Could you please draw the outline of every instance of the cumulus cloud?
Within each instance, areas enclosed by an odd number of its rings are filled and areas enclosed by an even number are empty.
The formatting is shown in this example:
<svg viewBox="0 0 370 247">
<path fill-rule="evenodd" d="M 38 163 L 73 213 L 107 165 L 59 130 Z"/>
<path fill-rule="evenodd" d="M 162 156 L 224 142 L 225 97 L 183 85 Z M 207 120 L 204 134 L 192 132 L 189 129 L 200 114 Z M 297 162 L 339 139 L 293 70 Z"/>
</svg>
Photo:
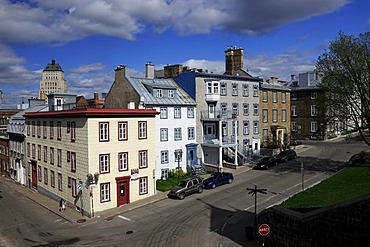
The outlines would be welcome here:
<svg viewBox="0 0 370 247">
<path fill-rule="evenodd" d="M 77 68 L 72 69 L 71 68 L 70 73 L 84 74 L 97 71 L 103 70 L 106 67 L 102 64 L 100 63 L 96 63 L 94 64 L 84 65 Z"/>
<path fill-rule="evenodd" d="M 105 35 L 130 40 L 135 39 L 136 35 L 147 29 L 151 29 L 156 32 L 162 32 L 168 29 L 172 29 L 182 34 L 208 33 L 215 30 L 221 30 L 251 35 L 263 33 L 285 24 L 334 11 L 345 5 L 350 0 L 334 0 L 330 1 L 312 0 L 283 0 L 279 1 L 271 0 L 258 1 L 252 0 L 189 0 L 185 1 L 179 0 L 170 1 L 166 0 L 83 0 L 45 1 L 41 0 L 17 1 L 0 0 L 0 30 L 1 36 L 0 41 L 9 43 L 16 42 L 66 42 L 93 35 Z"/>
</svg>

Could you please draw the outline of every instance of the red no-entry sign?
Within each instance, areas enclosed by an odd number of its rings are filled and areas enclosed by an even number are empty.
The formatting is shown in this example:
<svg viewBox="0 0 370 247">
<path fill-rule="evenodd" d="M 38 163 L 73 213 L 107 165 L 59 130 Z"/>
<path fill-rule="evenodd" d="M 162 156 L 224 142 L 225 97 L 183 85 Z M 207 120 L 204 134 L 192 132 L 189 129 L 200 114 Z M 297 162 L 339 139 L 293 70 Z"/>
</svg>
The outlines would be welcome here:
<svg viewBox="0 0 370 247">
<path fill-rule="evenodd" d="M 269 234 L 270 230 L 270 227 L 266 224 L 261 224 L 259 228 L 259 233 L 261 236 L 265 236 Z"/>
</svg>

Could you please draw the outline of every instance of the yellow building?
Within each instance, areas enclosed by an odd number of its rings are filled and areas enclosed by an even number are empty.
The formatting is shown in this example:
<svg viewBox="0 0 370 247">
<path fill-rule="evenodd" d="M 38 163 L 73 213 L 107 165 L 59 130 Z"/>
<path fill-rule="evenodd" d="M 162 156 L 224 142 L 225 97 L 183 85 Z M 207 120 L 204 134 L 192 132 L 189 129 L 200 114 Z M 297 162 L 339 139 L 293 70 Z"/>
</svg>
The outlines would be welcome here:
<svg viewBox="0 0 370 247">
<path fill-rule="evenodd" d="M 155 194 L 155 182 L 153 178 L 153 171 L 155 167 L 155 132 L 154 119 L 157 112 L 151 109 L 95 109 L 90 108 L 85 109 L 26 113 L 26 145 L 28 176 L 30 187 L 58 201 L 62 198 L 69 204 L 83 210 L 84 215 L 94 216 L 94 213 L 123 205 L 151 196 Z"/>
<path fill-rule="evenodd" d="M 261 113 L 260 117 L 261 127 L 261 132 L 262 146 L 267 147 L 278 147 L 283 148 L 289 145 L 290 139 L 290 134 L 291 122 L 290 117 L 291 113 L 290 108 L 290 89 L 284 86 L 278 82 L 277 78 L 272 77 L 270 80 L 261 84 L 260 97 L 260 105 Z"/>
</svg>

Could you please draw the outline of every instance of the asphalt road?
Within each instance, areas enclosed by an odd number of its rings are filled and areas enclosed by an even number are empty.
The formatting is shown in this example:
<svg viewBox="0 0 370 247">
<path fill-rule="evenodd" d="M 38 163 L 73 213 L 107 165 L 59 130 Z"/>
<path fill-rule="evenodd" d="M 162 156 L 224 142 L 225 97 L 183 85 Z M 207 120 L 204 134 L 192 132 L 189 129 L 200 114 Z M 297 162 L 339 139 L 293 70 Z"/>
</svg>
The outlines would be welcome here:
<svg viewBox="0 0 370 247">
<path fill-rule="evenodd" d="M 201 194 L 194 194 L 182 200 L 165 199 L 127 212 L 107 220 L 101 219 L 92 220 L 85 224 L 73 224 L 69 223 L 34 203 L 0 185 L 0 246 L 136 246 L 200 246 L 255 246 L 245 238 L 244 226 L 253 222 L 254 214 L 254 199 L 245 188 L 252 188 L 256 185 L 267 190 L 268 194 L 258 194 L 257 212 L 282 201 L 301 190 L 317 183 L 329 176 L 342 167 L 352 154 L 370 148 L 358 142 L 346 143 L 338 140 L 330 142 L 305 142 L 303 150 L 299 154 L 297 159 L 278 166 L 266 171 L 258 171 L 252 170 L 237 175 L 232 184 L 222 186 L 213 190 L 206 190 Z M 302 183 L 301 163 L 304 167 L 304 182 Z"/>
</svg>

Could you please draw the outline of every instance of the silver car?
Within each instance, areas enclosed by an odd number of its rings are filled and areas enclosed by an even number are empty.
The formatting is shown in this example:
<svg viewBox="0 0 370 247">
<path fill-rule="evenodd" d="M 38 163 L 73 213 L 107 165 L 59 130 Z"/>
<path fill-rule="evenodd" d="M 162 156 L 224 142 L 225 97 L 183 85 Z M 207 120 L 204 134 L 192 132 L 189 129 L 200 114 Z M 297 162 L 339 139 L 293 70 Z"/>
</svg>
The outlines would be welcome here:
<svg viewBox="0 0 370 247">
<path fill-rule="evenodd" d="M 167 196 L 171 198 L 176 197 L 174 198 L 178 198 L 181 200 L 185 198 L 188 195 L 195 193 L 202 193 L 203 191 L 203 182 L 202 178 L 198 177 L 192 177 L 194 178 L 190 178 L 183 180 L 169 192 Z"/>
</svg>

